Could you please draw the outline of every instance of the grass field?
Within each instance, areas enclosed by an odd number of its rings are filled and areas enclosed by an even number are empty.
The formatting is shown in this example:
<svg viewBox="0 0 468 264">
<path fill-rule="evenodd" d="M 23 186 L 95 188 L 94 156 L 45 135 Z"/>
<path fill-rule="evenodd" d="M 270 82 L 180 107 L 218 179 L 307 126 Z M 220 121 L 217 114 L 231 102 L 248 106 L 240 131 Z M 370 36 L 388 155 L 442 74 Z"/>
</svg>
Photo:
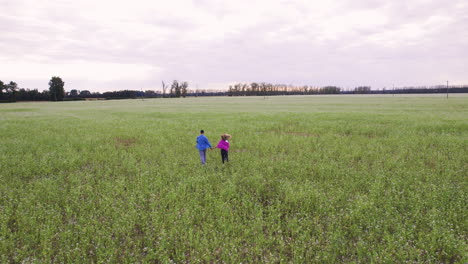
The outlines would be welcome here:
<svg viewBox="0 0 468 264">
<path fill-rule="evenodd" d="M 340 262 L 379 263 L 468 263 L 467 257 L 468 95 L 446 98 L 439 96 L 321 96 L 202 98 L 47 103 L 0 104 L 0 263 L 74 263 L 141 262 L 182 263 L 187 262 L 266 263 L 335 263 Z M 208 151 L 208 165 L 202 167 L 194 144 L 201 128 L 214 145 L 222 133 L 232 134 L 229 164 L 222 165 L 219 150 Z"/>
</svg>

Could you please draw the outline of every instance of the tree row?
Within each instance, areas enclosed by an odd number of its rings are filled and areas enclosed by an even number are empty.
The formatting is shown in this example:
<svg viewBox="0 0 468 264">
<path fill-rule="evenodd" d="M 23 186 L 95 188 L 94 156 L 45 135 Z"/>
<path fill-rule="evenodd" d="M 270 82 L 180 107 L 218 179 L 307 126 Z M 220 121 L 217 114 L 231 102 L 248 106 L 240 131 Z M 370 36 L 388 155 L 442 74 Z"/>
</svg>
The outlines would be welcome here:
<svg viewBox="0 0 468 264">
<path fill-rule="evenodd" d="M 125 90 L 104 92 L 104 93 L 73 89 L 66 93 L 64 88 L 65 83 L 60 77 L 54 76 L 49 81 L 49 89 L 41 92 L 36 89 L 29 89 L 19 88 L 17 83 L 13 81 L 5 83 L 0 80 L 0 103 L 4 102 L 27 101 L 62 101 L 83 100 L 91 98 L 98 99 L 124 99 L 147 98 L 174 98 L 192 96 L 263 96 L 286 95 L 307 95 L 330 94 L 397 94 L 420 93 L 468 93 L 468 85 L 456 86 L 444 86 L 442 85 L 430 87 L 408 87 L 389 89 L 374 90 L 369 86 L 360 86 L 350 89 L 345 89 L 335 86 L 330 86 L 318 87 L 305 85 L 299 86 L 280 84 L 274 84 L 262 82 L 243 83 L 239 83 L 229 86 L 228 90 L 210 90 L 202 89 L 188 90 L 189 85 L 188 82 L 179 82 L 175 80 L 169 85 L 162 81 L 162 92 L 153 90 Z"/>
</svg>

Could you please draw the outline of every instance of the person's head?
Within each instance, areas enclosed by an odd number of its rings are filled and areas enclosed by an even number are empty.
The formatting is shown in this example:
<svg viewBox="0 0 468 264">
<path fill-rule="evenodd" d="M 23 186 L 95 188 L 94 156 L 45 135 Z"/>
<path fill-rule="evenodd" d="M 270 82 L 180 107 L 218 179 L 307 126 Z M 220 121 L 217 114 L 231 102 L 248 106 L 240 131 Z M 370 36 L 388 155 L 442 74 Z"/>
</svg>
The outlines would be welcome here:
<svg viewBox="0 0 468 264">
<path fill-rule="evenodd" d="M 224 134 L 222 135 L 221 136 L 222 140 L 229 140 L 231 137 L 232 136 L 228 134 Z"/>
<path fill-rule="evenodd" d="M 200 134 L 204 134 L 204 130 L 200 130 Z"/>
</svg>

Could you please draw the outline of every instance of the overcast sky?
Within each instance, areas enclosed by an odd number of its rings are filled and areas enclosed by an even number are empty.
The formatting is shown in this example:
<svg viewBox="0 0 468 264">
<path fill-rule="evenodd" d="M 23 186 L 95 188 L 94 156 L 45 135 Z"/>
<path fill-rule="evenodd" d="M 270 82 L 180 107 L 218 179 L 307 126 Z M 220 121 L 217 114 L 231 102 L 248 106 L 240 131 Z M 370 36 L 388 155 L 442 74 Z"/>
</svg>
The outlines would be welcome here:
<svg viewBox="0 0 468 264">
<path fill-rule="evenodd" d="M 175 79 L 189 82 L 190 88 L 225 89 L 233 82 L 265 82 L 302 85 L 335 85 L 348 88 L 367 84 L 376 89 L 407 85 L 431 85 L 444 84 L 447 80 L 452 84 L 468 84 L 468 0 L 339 0 L 334 1 L 312 0 L 235 0 L 230 1 L 204 0 L 132 0 L 0 0 L 0 79 L 4 82 L 15 81 L 22 88 L 48 89 L 48 82 L 52 76 L 60 76 L 65 82 L 65 89 L 100 91 L 128 89 L 161 90 L 161 79 L 170 82 Z"/>
</svg>

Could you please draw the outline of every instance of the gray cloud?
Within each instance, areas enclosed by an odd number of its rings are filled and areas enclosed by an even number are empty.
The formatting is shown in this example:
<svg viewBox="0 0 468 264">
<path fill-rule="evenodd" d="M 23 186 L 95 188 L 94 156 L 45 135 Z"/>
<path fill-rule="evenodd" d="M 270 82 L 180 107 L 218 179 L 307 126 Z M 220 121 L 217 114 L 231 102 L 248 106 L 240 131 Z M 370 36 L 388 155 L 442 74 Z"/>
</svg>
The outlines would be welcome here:
<svg viewBox="0 0 468 264">
<path fill-rule="evenodd" d="M 27 0 L 3 0 L 1 4 L 5 11 L 0 16 L 0 78 L 4 81 L 14 80 L 24 87 L 47 88 L 48 75 L 39 80 L 40 64 L 51 70 L 63 70 L 68 89 L 88 89 L 94 91 L 126 89 L 158 89 L 162 80 L 187 80 L 194 86 L 225 89 L 230 82 L 266 81 L 265 82 L 320 85 L 333 84 L 348 87 L 366 84 L 378 88 L 400 85 L 427 85 L 443 83 L 447 79 L 468 84 L 468 77 L 464 71 L 468 65 L 466 47 L 468 43 L 468 5 L 460 0 L 448 4 L 441 0 L 423 1 L 344 1 L 328 4 L 312 4 L 307 0 L 289 1 L 242 1 L 221 4 L 211 0 L 188 1 L 178 0 L 168 7 L 165 3 L 144 2 L 138 7 L 127 5 L 125 1 L 109 1 L 91 10 L 93 2 L 53 1 L 39 5 Z M 109 70 L 103 69 L 103 79 L 96 74 L 87 78 L 81 74 L 75 74 L 81 65 L 88 68 L 94 65 L 108 65 Z M 83 67 L 82 72 L 91 70 Z M 128 72 L 118 72 L 121 68 Z"/>
</svg>

